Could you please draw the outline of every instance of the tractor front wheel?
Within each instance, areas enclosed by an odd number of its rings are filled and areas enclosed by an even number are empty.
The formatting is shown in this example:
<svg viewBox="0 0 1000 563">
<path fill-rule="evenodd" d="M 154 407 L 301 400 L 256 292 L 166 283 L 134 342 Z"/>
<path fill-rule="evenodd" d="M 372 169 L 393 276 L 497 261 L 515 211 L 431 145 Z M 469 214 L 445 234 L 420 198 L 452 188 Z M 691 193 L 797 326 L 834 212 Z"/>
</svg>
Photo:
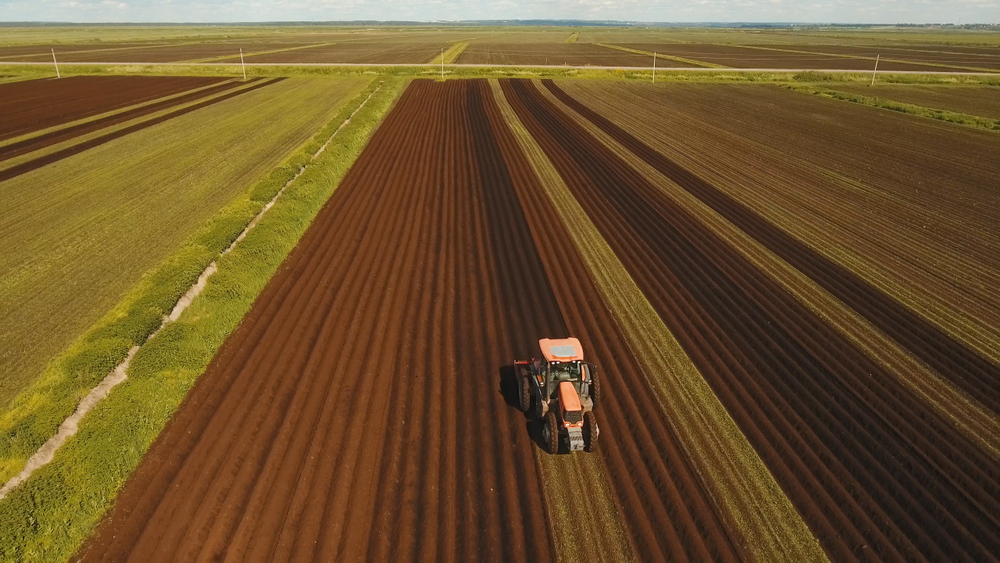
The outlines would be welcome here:
<svg viewBox="0 0 1000 563">
<path fill-rule="evenodd" d="M 584 438 L 584 450 L 588 452 L 594 451 L 599 435 L 599 430 L 595 414 L 592 412 L 585 412 L 584 416 L 583 436 Z"/>
<path fill-rule="evenodd" d="M 520 407 L 523 412 L 528 413 L 531 407 L 531 383 L 527 377 L 522 376 L 520 379 Z"/>
<path fill-rule="evenodd" d="M 543 439 L 548 449 L 549 453 L 555 454 L 559 452 L 559 445 L 560 437 L 559 433 L 558 420 L 555 412 L 551 410 L 545 415 L 543 430 Z"/>
</svg>

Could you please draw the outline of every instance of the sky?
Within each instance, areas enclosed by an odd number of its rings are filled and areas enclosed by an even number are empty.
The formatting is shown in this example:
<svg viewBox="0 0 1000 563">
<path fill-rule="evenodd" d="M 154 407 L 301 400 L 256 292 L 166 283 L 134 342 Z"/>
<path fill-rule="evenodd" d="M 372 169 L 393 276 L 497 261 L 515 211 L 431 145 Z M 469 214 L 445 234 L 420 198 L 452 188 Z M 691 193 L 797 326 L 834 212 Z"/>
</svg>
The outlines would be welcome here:
<svg viewBox="0 0 1000 563">
<path fill-rule="evenodd" d="M 617 20 L 651 22 L 786 22 L 843 23 L 1000 23 L 1000 0 L 436 0 L 278 0 L 269 2 L 249 0 L 0 0 L 0 21 L 119 22 L 233 22 L 288 21 L 411 20 L 420 21 L 506 19 L 552 19 Z"/>
</svg>

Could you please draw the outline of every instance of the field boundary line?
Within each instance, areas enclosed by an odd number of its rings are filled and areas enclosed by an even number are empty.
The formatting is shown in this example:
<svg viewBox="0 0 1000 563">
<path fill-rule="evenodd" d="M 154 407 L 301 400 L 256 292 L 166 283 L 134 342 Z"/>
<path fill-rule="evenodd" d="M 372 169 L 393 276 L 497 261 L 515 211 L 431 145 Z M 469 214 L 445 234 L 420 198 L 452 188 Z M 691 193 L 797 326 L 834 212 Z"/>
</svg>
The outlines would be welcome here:
<svg viewBox="0 0 1000 563">
<path fill-rule="evenodd" d="M 38 137 L 43 135 L 81 125 L 123 113 L 127 111 L 138 109 L 186 95 L 219 86 L 222 84 L 236 80 L 236 78 L 225 80 L 158 98 L 116 109 L 84 118 L 52 126 L 47 128 L 34 131 L 0 141 L 0 148 Z"/>
<path fill-rule="evenodd" d="M 794 91 L 886 110 L 922 117 L 975 128 L 993 132 L 1000 132 L 1000 120 L 981 116 L 904 102 L 873 96 L 868 96 L 815 86 L 797 85 L 783 85 L 787 88 Z"/>
<path fill-rule="evenodd" d="M 127 379 L 127 371 L 135 355 L 143 345 L 157 335 L 168 325 L 178 319 L 207 285 L 209 279 L 217 270 L 217 260 L 231 252 L 239 242 L 243 240 L 291 184 L 295 182 L 320 155 L 334 138 L 367 103 L 381 87 L 381 82 L 368 96 L 333 133 L 307 163 L 302 165 L 296 174 L 283 185 L 280 189 L 264 206 L 227 248 L 222 251 L 203 271 L 198 278 L 179 299 L 169 314 L 164 317 L 159 327 L 145 338 L 143 343 L 132 347 L 126 356 L 80 403 L 74 413 L 61 424 L 56 434 L 28 459 L 22 471 L 9 480 L 0 489 L 0 500 L 4 499 L 8 493 L 32 475 L 34 471 L 50 462 L 57 451 L 68 438 L 76 434 L 81 420 L 91 410 L 116 386 Z"/>
<path fill-rule="evenodd" d="M 579 38 L 580 32 L 573 32 L 568 38 L 563 41 L 563 43 L 577 43 Z"/>
<path fill-rule="evenodd" d="M 743 546 L 755 560 L 826 561 L 826 556 L 819 543 L 709 385 L 673 336 L 534 139 L 520 121 L 495 81 L 491 81 L 499 106 L 564 225 L 580 252 L 591 275 L 640 365 L 663 412 L 673 424 L 681 444 L 715 504 L 732 527 L 730 532 L 742 536 L 733 543 Z"/>
<path fill-rule="evenodd" d="M 662 53 L 655 53 L 656 57 L 682 63 L 695 65 L 699 67 L 714 69 L 729 69 L 726 66 L 697 60 L 680 57 Z M 636 49 L 605 43 L 594 43 L 594 44 L 605 48 L 653 57 L 655 52 Z"/>
<path fill-rule="evenodd" d="M 279 49 L 275 49 L 263 51 L 258 51 L 250 53 L 243 53 L 244 58 L 253 56 L 279 53 L 291 51 L 303 50 L 327 46 L 331 46 L 336 44 L 336 42 L 326 42 Z M 237 52 L 236 54 L 197 59 L 193 59 L 186 61 L 179 61 L 177 62 L 198 63 L 202 63 L 220 61 L 228 61 L 232 59 L 238 59 L 240 55 Z"/>
<path fill-rule="evenodd" d="M 959 430 L 995 458 L 1000 459 L 1000 419 L 973 398 L 954 386 L 851 308 L 702 202 L 655 169 L 583 117 L 560 101 L 545 88 L 539 88 L 548 99 L 560 107 L 592 135 L 635 169 L 654 186 L 714 232 L 797 300 L 824 320 L 893 375 L 904 385 L 930 405 Z"/>
<path fill-rule="evenodd" d="M 226 71 L 228 76 L 236 76 L 239 63 L 223 62 L 198 63 L 137 61 L 133 62 L 60 62 L 60 69 L 78 67 L 109 68 L 123 74 L 166 72 L 176 72 L 177 67 L 206 68 L 216 68 Z M 870 81 L 870 72 L 853 69 L 780 68 L 688 67 L 656 67 L 657 72 L 741 74 L 771 74 L 792 76 L 801 73 L 855 75 L 862 77 L 866 75 Z M 258 63 L 246 62 L 246 68 L 272 68 L 277 70 L 301 68 L 360 69 L 377 72 L 381 69 L 405 69 L 432 70 L 435 65 L 430 63 Z M 463 63 L 452 63 L 452 67 L 466 69 L 525 71 L 535 70 L 570 71 L 651 71 L 654 67 L 586 65 L 530 65 Z M 1000 77 L 1000 71 L 989 70 L 923 71 L 900 71 L 885 71 L 883 77 L 895 75 L 903 76 L 910 75 L 993 78 Z M 51 68 L 51 62 L 34 62 L 0 61 L 0 66 Z"/>
<path fill-rule="evenodd" d="M 752 49 L 808 55 L 818 55 L 836 58 L 876 61 L 877 60 L 868 56 L 837 53 L 830 53 L 818 51 L 805 51 L 773 47 L 767 47 L 755 45 L 738 45 L 738 47 Z M 993 73 L 997 70 L 977 67 L 971 67 L 960 65 L 953 65 L 915 61 L 903 59 L 885 58 L 883 59 L 878 59 L 882 62 L 890 62 L 904 64 L 910 64 L 938 68 L 948 68 Z M 710 45 L 729 47 L 733 47 L 733 45 L 714 43 Z"/>
</svg>

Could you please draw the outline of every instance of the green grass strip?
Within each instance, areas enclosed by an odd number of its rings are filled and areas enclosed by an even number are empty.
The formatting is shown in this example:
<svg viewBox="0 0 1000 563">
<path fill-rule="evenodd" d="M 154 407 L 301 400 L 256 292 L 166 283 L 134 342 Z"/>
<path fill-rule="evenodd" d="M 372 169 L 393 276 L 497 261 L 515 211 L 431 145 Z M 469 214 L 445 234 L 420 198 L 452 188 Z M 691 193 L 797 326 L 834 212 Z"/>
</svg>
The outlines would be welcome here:
<svg viewBox="0 0 1000 563">
<path fill-rule="evenodd" d="M 564 39 L 564 43 L 577 43 L 580 33 L 578 32 L 573 32 L 565 41 Z"/>
<path fill-rule="evenodd" d="M 64 444 L 51 463 L 42 467 L 0 502 L 0 561 L 66 560 L 72 555 L 114 500 L 116 494 L 230 332 L 235 329 L 256 298 L 341 181 L 404 86 L 404 80 L 387 80 L 306 171 L 290 186 L 258 224 L 232 252 L 218 259 L 218 270 L 209 280 L 206 288 L 183 315 L 142 346 L 132 362 L 128 378 L 83 419 L 78 433 Z M 198 240 L 217 239 L 223 249 L 240 231 L 258 207 L 245 200 L 239 205 L 231 205 Z M 191 274 L 184 280 L 168 277 L 165 282 L 186 288 L 217 253 L 207 251 L 199 245 L 177 255 L 174 263 L 197 257 L 197 264 L 171 269 Z M 326 137 L 319 136 L 289 164 L 294 172 L 374 89 L 374 83 L 325 128 Z M 261 183 L 251 196 L 254 202 L 268 201 L 284 183 Z M 140 318 L 159 322 L 159 312 Z"/>
<path fill-rule="evenodd" d="M 78 404 L 125 356 L 130 348 L 141 343 L 160 326 L 162 320 L 210 262 L 235 239 L 247 224 L 286 182 L 292 178 L 318 148 L 320 139 L 325 140 L 332 134 L 331 123 L 296 151 L 284 164 L 273 170 L 211 218 L 207 225 L 196 233 L 164 261 L 150 270 L 121 301 L 49 364 L 38 378 L 14 398 L 0 416 L 0 482 L 5 482 L 20 471 L 29 457 L 54 434 L 59 426 L 76 408 Z"/>
<path fill-rule="evenodd" d="M 678 71 L 657 70 L 657 81 L 712 83 L 811 83 L 822 82 L 867 83 L 871 81 L 872 72 L 836 72 L 769 70 L 747 72 L 722 67 L 717 69 Z M 650 81 L 652 71 L 626 68 L 592 68 L 455 66 L 445 68 L 445 78 L 533 78 Z M 247 77 L 301 76 L 438 78 L 441 71 L 433 66 L 292 66 L 277 64 L 264 66 L 247 66 Z M 98 65 L 73 65 L 61 67 L 63 76 L 88 75 L 220 76 L 243 78 L 239 63 L 209 66 L 144 64 Z M 888 83 L 986 85 L 1000 85 L 1000 74 L 897 74 L 879 72 L 878 81 Z M 6 65 L 0 62 L 0 75 L 30 76 L 39 78 L 54 76 L 52 67 L 33 65 Z"/>
<path fill-rule="evenodd" d="M 470 44 L 466 41 L 461 41 L 454 44 L 442 54 L 437 55 L 431 60 L 431 64 L 441 64 L 443 54 L 444 64 L 452 64 Z"/>
<path fill-rule="evenodd" d="M 795 91 L 848 102 L 939 120 L 1000 133 L 1000 120 L 952 111 L 905 103 L 872 96 L 867 96 L 813 86 L 795 85 L 787 85 L 786 87 Z"/>
<path fill-rule="evenodd" d="M 723 65 L 669 55 L 661 53 L 656 53 L 657 59 L 664 59 L 705 68 L 728 68 Z M 624 47 L 610 44 L 600 43 L 595 43 L 596 45 L 611 49 L 652 57 L 654 56 L 654 52 Z"/>
</svg>

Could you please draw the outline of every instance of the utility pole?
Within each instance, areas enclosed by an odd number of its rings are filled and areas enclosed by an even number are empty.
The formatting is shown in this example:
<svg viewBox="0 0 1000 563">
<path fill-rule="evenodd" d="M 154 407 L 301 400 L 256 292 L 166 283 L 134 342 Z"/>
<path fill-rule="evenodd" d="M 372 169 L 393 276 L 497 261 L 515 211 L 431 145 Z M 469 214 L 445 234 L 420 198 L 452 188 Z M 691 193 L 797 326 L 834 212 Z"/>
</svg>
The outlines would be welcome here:
<svg viewBox="0 0 1000 563">
<path fill-rule="evenodd" d="M 58 67 L 58 65 L 54 51 L 54 48 L 51 50 L 54 64 L 57 75 L 57 78 L 61 78 L 60 73 Z"/>
<path fill-rule="evenodd" d="M 654 52 L 653 57 L 653 64 L 652 79 L 652 83 L 655 84 L 655 80 L 656 60 L 656 52 Z"/>
<path fill-rule="evenodd" d="M 873 72 L 873 76 L 872 79 L 870 86 L 871 88 L 874 84 L 879 60 L 881 54 L 877 54 L 876 62 L 875 64 L 875 68 Z"/>
<path fill-rule="evenodd" d="M 441 52 L 441 80 L 444 81 L 444 51 L 442 47 Z"/>
<path fill-rule="evenodd" d="M 242 66 L 243 78 L 245 82 L 247 80 L 246 75 L 244 58 L 242 48 L 240 48 L 241 66 Z"/>
</svg>

